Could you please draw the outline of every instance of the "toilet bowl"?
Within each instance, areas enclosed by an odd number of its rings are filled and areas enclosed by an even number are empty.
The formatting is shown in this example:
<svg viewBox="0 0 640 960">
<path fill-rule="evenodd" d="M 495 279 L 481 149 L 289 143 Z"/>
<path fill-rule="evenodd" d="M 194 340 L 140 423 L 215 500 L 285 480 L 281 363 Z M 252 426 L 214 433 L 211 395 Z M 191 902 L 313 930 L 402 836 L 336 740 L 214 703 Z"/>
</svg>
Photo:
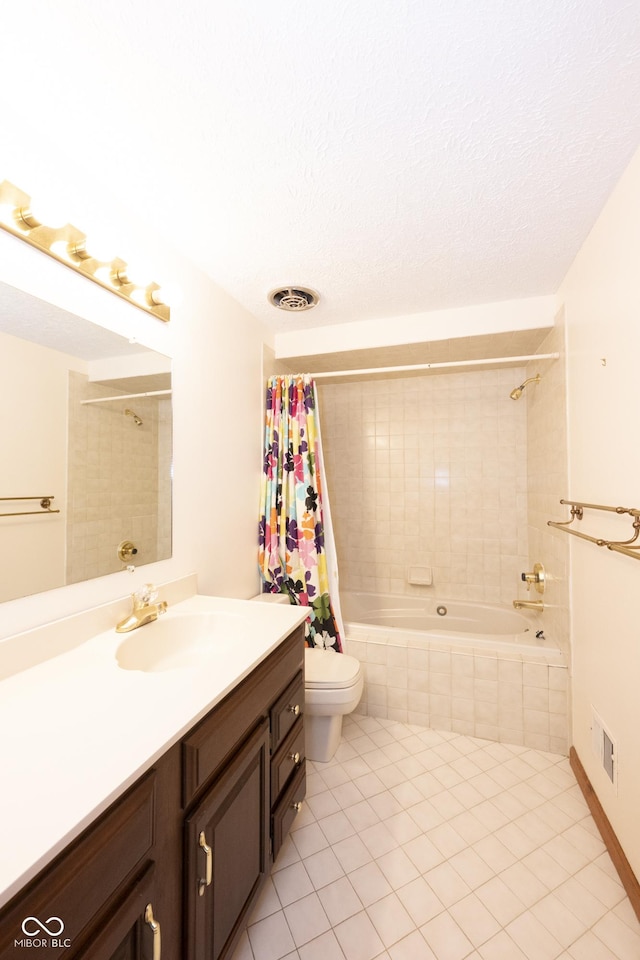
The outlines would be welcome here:
<svg viewBox="0 0 640 960">
<path fill-rule="evenodd" d="M 306 648 L 305 653 L 305 750 L 308 759 L 323 762 L 331 760 L 340 742 L 343 717 L 353 711 L 361 699 L 364 683 L 360 662 L 354 657 L 317 648 Z"/>
<path fill-rule="evenodd" d="M 354 657 L 319 648 L 305 648 L 305 751 L 307 759 L 320 762 L 327 762 L 331 760 L 340 742 L 343 717 L 355 709 L 362 696 L 364 684 L 363 672 L 359 661 Z M 282 594 L 261 594 L 253 599 L 268 602 L 289 603 L 289 598 Z"/>
</svg>

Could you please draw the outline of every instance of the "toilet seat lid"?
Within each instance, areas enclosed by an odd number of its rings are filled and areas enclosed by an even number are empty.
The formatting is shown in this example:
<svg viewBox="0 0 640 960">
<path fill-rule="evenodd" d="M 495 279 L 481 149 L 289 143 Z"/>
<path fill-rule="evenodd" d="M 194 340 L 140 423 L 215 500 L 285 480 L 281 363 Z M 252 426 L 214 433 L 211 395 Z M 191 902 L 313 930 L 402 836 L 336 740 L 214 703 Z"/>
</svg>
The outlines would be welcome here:
<svg viewBox="0 0 640 960">
<path fill-rule="evenodd" d="M 317 648 L 305 648 L 305 686 L 315 689 L 330 688 L 342 688 L 352 686 L 359 678 L 361 667 L 360 662 L 355 658 L 351 656 Z"/>
</svg>

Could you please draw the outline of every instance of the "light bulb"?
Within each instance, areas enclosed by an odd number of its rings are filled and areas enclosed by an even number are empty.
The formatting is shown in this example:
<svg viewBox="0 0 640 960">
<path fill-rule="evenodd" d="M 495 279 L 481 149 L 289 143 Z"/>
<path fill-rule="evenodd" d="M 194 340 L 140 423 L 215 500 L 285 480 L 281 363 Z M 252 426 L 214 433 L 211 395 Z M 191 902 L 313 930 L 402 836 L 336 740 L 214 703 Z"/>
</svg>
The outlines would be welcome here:
<svg viewBox="0 0 640 960">
<path fill-rule="evenodd" d="M 101 212 L 90 209 L 79 212 L 78 222 L 74 224 L 86 235 L 85 246 L 87 256 L 104 264 L 110 264 L 118 255 L 118 235 L 117 228 L 107 216 Z"/>
<path fill-rule="evenodd" d="M 130 298 L 137 303 L 143 306 L 148 307 L 152 305 L 150 301 L 145 288 L 137 287 L 129 293 Z"/>
<path fill-rule="evenodd" d="M 29 206 L 34 219 L 40 224 L 56 230 L 68 224 L 69 220 L 68 213 L 64 201 L 60 198 L 52 198 L 43 197 L 36 200 L 32 200 Z"/>
<path fill-rule="evenodd" d="M 108 283 L 118 288 L 119 284 L 118 278 L 114 279 L 112 263 L 105 262 L 102 266 L 95 270 L 94 276 L 106 283 Z"/>
<path fill-rule="evenodd" d="M 69 249 L 69 243 L 65 238 L 52 243 L 50 248 L 52 253 L 72 263 L 75 259 Z"/>
<path fill-rule="evenodd" d="M 14 220 L 13 215 L 15 208 L 14 202 L 6 201 L 0 201 L 0 221 L 6 224 L 13 224 Z"/>
<path fill-rule="evenodd" d="M 85 231 L 87 235 L 86 244 L 87 253 L 93 258 L 102 263 L 110 263 L 117 257 L 116 248 L 116 243 L 113 237 L 105 230 L 95 229 L 97 230 Z"/>
<path fill-rule="evenodd" d="M 131 283 L 138 287 L 145 288 L 149 286 L 153 281 L 152 270 L 148 264 L 136 257 L 135 256 L 131 262 L 127 261 L 126 274 Z"/>
<path fill-rule="evenodd" d="M 151 297 L 154 303 L 175 306 L 182 304 L 183 296 L 181 288 L 177 285 L 169 283 L 170 284 L 162 284 L 159 289 L 151 291 Z"/>
</svg>

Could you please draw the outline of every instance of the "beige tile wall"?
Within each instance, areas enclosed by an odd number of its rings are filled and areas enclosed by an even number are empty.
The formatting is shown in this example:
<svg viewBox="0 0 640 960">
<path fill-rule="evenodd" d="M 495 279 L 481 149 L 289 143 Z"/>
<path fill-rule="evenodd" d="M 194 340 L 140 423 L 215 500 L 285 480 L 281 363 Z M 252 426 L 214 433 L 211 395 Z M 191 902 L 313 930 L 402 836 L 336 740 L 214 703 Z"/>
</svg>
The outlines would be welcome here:
<svg viewBox="0 0 640 960">
<path fill-rule="evenodd" d="M 568 483 L 565 364 L 564 359 L 564 318 L 561 312 L 555 319 L 555 326 L 538 350 L 542 353 L 559 352 L 559 360 L 530 362 L 527 367 L 527 377 L 541 373 L 542 381 L 531 390 L 527 389 L 528 435 L 528 531 L 530 563 L 542 562 L 547 575 L 544 598 L 544 622 L 547 634 L 555 639 L 569 663 L 569 535 L 547 525 L 548 520 L 568 520 L 569 509 L 559 503 L 560 499 L 570 498 Z"/>
<path fill-rule="evenodd" d="M 171 428 L 170 401 L 147 398 L 83 406 L 81 400 L 114 395 L 117 391 L 101 385 L 89 383 L 84 375 L 71 372 L 69 386 L 69 424 L 66 582 L 71 583 L 119 571 L 123 566 L 117 555 L 118 544 L 125 539 L 132 540 L 138 548 L 135 565 L 171 556 Z M 126 407 L 132 408 L 143 420 L 143 426 L 136 426 L 132 418 L 123 414 Z"/>
<path fill-rule="evenodd" d="M 400 638 L 396 643 L 380 638 L 380 631 L 369 634 L 366 625 L 357 625 L 350 634 L 345 651 L 363 663 L 365 682 L 363 697 L 357 708 L 359 713 L 427 726 L 442 730 L 564 754 L 568 751 L 568 723 L 567 719 L 568 671 L 566 666 L 558 662 L 548 663 L 543 656 L 529 660 L 490 653 L 480 654 L 442 646 L 423 640 Z"/>
<path fill-rule="evenodd" d="M 518 594 L 519 576 L 528 563 L 527 534 L 527 430 L 526 403 L 510 400 L 508 392 L 524 378 L 524 368 L 485 370 L 380 380 L 319 385 L 324 454 L 343 589 L 397 594 L 412 593 L 446 598 L 511 602 Z M 433 586 L 412 586 L 407 583 L 407 568 L 412 565 L 432 567 Z"/>
</svg>

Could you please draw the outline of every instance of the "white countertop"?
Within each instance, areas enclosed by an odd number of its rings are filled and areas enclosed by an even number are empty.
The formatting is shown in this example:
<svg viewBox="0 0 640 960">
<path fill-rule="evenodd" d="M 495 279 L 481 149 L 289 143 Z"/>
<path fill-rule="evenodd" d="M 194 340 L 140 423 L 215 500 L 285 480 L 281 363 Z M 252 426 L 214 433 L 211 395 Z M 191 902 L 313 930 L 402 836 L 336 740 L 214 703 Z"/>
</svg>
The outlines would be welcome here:
<svg viewBox="0 0 640 960">
<path fill-rule="evenodd" d="M 242 641 L 204 659 L 202 666 L 154 672 L 121 669 L 116 660 L 116 649 L 127 638 L 111 629 L 78 643 L 73 648 L 0 681 L 0 907 L 117 798 L 161 755 L 176 742 L 307 617 L 305 608 L 196 595 L 170 606 L 165 618 L 212 609 L 240 614 L 244 620 Z"/>
</svg>

